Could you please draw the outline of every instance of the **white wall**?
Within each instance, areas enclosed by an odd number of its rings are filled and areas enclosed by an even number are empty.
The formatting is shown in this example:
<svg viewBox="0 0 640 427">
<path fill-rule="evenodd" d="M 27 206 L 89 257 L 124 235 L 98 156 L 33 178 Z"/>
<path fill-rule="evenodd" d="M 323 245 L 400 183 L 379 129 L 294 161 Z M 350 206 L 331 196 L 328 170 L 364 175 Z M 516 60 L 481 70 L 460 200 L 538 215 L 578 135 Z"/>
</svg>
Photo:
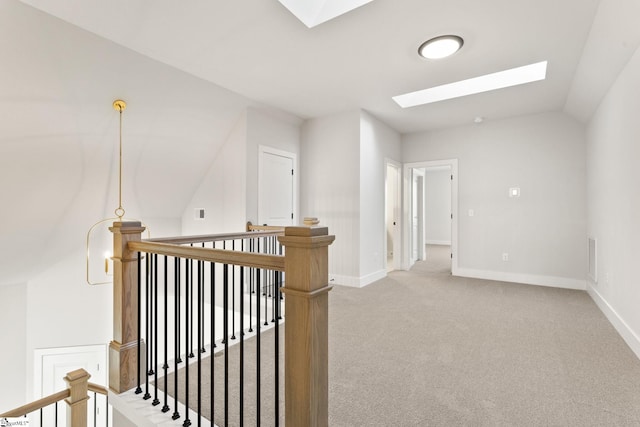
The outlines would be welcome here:
<svg viewBox="0 0 640 427">
<path fill-rule="evenodd" d="M 360 119 L 360 238 L 359 246 L 360 256 L 359 285 L 362 286 L 386 276 L 385 241 L 386 236 L 385 213 L 385 186 L 386 166 L 385 159 L 399 161 L 401 157 L 400 140 L 400 134 L 367 112 L 361 110 Z"/>
<path fill-rule="evenodd" d="M 426 169 L 425 174 L 425 240 L 426 244 L 430 244 L 451 245 L 451 181 L 450 177 L 451 173 L 450 168 L 444 169 Z"/>
<path fill-rule="evenodd" d="M 367 112 L 357 110 L 306 121 L 302 128 L 301 165 L 302 172 L 300 197 L 301 203 L 301 216 L 315 216 L 337 237 L 329 251 L 329 276 L 335 283 L 352 286 L 363 286 L 385 275 L 384 247 L 385 243 L 385 158 L 400 159 L 400 135 Z"/>
<path fill-rule="evenodd" d="M 318 217 L 321 225 L 327 226 L 336 239 L 329 249 L 329 275 L 339 284 L 343 278 L 359 278 L 359 249 L 360 229 L 359 224 L 360 202 L 360 185 L 359 181 L 360 147 L 359 142 L 360 112 L 356 110 L 330 116 L 308 120 L 303 124 L 301 134 L 301 157 L 300 166 L 301 172 L 300 209 L 301 217 L 309 216 Z"/>
<path fill-rule="evenodd" d="M 586 265 L 586 193 L 585 189 L 586 171 L 585 133 L 582 125 L 562 113 L 547 113 L 436 131 L 403 136 L 403 162 L 414 162 L 454 158 L 459 159 L 459 275 L 544 285 L 584 289 Z M 521 188 L 521 197 L 508 198 L 508 188 L 516 186 Z M 502 253 L 509 253 L 509 262 L 502 261 Z M 470 209 L 474 210 L 474 217 L 467 216 Z"/>
<path fill-rule="evenodd" d="M 267 109 L 249 108 L 238 120 L 233 130 L 216 156 L 207 173 L 192 197 L 182 216 L 183 234 L 188 235 L 244 231 L 247 220 L 257 224 L 258 214 L 258 154 L 260 144 L 299 155 L 300 151 L 300 132 L 301 120 L 283 112 Z M 197 208 L 205 208 L 205 220 L 194 220 L 194 213 Z"/>
<path fill-rule="evenodd" d="M 184 211 L 182 217 L 182 235 L 190 235 L 211 234 L 224 232 L 243 231 L 246 226 L 245 217 L 246 213 L 247 147 L 247 117 L 244 113 L 238 120 L 234 128 L 214 159 L 205 176 Z M 205 208 L 205 220 L 195 220 L 195 209 Z"/>
<path fill-rule="evenodd" d="M 597 239 L 597 283 L 590 282 L 590 294 L 640 358 L 640 311 L 637 306 L 640 299 L 640 281 L 637 268 L 640 255 L 640 194 L 637 187 L 640 182 L 640 169 L 637 164 L 640 159 L 640 123 L 638 116 L 640 103 L 640 50 L 637 50 L 608 93 L 588 126 L 587 143 L 588 235 Z"/>
<path fill-rule="evenodd" d="M 258 218 L 258 160 L 259 146 L 262 145 L 295 154 L 298 159 L 300 158 L 300 132 L 302 121 L 298 118 L 282 112 L 264 109 L 249 108 L 247 112 L 247 166 L 246 215 L 247 221 L 257 224 Z M 300 189 L 300 170 L 294 174 L 297 181 L 296 188 Z M 295 209 L 299 213 L 299 202 Z M 296 195 L 296 199 L 298 202 L 300 196 Z"/>
<path fill-rule="evenodd" d="M 0 389 L 0 413 L 4 412 L 25 404 L 26 388 L 25 374 L 26 368 L 26 360 L 24 356 L 26 347 L 26 336 L 27 300 L 25 283 L 16 285 L 0 286 L 0 299 L 2 307 L 2 325 L 0 329 L 0 341 L 2 345 L 2 363 L 0 363 L 0 378 L 2 385 Z"/>
<path fill-rule="evenodd" d="M 113 339 L 113 289 L 111 284 L 90 286 L 86 283 L 84 267 L 86 252 L 79 250 L 60 262 L 52 266 L 27 284 L 27 296 L 26 376 L 28 401 L 33 400 L 34 363 L 33 354 L 36 349 L 88 345 L 93 344 L 106 344 Z"/>
</svg>

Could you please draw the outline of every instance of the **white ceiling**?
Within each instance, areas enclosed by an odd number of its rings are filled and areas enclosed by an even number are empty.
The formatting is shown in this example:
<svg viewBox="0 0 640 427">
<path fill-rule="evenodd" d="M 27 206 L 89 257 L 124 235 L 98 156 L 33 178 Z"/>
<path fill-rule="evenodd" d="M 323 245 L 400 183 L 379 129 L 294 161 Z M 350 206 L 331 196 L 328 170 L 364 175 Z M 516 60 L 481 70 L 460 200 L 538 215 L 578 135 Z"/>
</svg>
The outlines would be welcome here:
<svg viewBox="0 0 640 427">
<path fill-rule="evenodd" d="M 540 0 L 532 1 L 490 0 L 479 2 L 464 0 L 376 0 L 311 29 L 302 24 L 276 0 L 211 1 L 132 0 L 22 0 L 30 5 L 133 50 L 253 99 L 305 118 L 320 116 L 351 109 L 364 108 L 402 133 L 469 123 L 477 116 L 495 119 L 516 115 L 563 109 L 572 88 L 577 69 L 580 80 L 574 90 L 581 92 L 591 76 L 600 81 L 610 73 L 615 77 L 637 45 L 638 40 L 625 40 L 624 23 L 613 22 L 614 37 L 605 37 L 611 55 L 623 54 L 611 73 L 599 71 L 607 63 L 588 64 L 583 70 L 578 69 L 598 6 L 599 0 Z M 392 100 L 392 96 L 544 60 L 549 60 L 548 79 L 543 82 L 402 111 Z M 434 36 L 451 33 L 461 35 L 465 41 L 464 49 L 448 60 L 428 61 L 417 57 L 417 48 L 425 40 Z M 589 89 L 590 96 L 571 95 L 571 99 L 579 99 L 573 112 L 582 119 L 586 118 L 583 110 L 593 110 L 602 96 L 601 91 Z M 602 0 L 614 8 L 637 7 L 636 0 Z M 622 19 L 630 21 L 634 13 L 622 13 Z"/>
<path fill-rule="evenodd" d="M 480 2 L 465 0 L 377 0 L 309 29 L 276 0 L 188 0 L 0 0 L 0 176 L 0 284 L 21 283 L 84 245 L 85 232 L 95 221 L 111 215 L 116 205 L 117 114 L 110 105 L 115 98 L 123 98 L 130 104 L 124 114 L 125 166 L 124 206 L 133 217 L 179 218 L 221 146 L 248 106 L 271 106 L 303 119 L 363 108 L 403 134 L 471 123 L 477 115 L 492 120 L 518 115 L 564 109 L 585 123 L 640 41 L 640 28 L 633 20 L 640 15 L 639 0 L 487 0 Z M 391 96 L 548 59 L 547 81 L 401 110 Z M 435 62 L 418 58 L 417 47 L 426 39 L 448 32 L 464 37 L 465 47 L 451 58 Z"/>
</svg>

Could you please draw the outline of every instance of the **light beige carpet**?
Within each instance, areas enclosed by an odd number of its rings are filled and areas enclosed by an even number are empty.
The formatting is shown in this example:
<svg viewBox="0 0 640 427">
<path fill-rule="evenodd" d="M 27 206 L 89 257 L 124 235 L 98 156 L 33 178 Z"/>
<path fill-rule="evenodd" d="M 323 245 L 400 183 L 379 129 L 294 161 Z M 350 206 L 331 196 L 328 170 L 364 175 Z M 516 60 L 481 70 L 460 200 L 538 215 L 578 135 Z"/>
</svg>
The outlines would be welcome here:
<svg viewBox="0 0 640 427">
<path fill-rule="evenodd" d="M 448 249 L 428 246 L 427 261 L 420 262 L 410 271 L 392 272 L 387 278 L 361 289 L 336 286 L 330 294 L 330 425 L 339 427 L 358 426 L 640 426 L 640 363 L 585 292 L 452 277 L 449 272 Z M 273 425 L 272 408 L 264 408 L 262 425 Z"/>
</svg>

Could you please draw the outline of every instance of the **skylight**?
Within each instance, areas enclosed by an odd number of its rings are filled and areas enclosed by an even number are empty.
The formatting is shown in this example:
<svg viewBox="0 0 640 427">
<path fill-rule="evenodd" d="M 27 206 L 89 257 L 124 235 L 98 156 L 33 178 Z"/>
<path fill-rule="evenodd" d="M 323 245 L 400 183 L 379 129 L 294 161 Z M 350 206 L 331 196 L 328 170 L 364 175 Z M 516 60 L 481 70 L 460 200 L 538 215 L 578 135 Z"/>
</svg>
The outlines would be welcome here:
<svg viewBox="0 0 640 427">
<path fill-rule="evenodd" d="M 278 0 L 293 14 L 308 27 L 311 28 L 355 9 L 374 0 Z"/>
<path fill-rule="evenodd" d="M 518 85 L 542 80 L 546 79 L 547 61 L 532 64 L 460 81 L 417 91 L 396 96 L 392 98 L 395 102 L 403 108 L 412 107 L 465 96 Z"/>
</svg>

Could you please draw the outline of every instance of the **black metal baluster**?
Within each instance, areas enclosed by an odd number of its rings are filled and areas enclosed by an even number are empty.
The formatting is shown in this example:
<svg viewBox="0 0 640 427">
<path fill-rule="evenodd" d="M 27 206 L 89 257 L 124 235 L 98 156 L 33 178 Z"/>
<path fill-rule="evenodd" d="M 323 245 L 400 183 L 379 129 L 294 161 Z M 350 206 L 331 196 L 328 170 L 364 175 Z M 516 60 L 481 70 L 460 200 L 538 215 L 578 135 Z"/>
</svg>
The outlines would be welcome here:
<svg viewBox="0 0 640 427">
<path fill-rule="evenodd" d="M 151 376 L 155 374 L 155 368 L 153 365 L 153 357 L 154 341 L 153 343 L 154 324 L 152 320 L 153 316 L 153 300 L 154 292 L 153 279 L 154 257 L 152 253 L 148 255 L 149 260 L 147 276 L 148 276 L 148 288 L 147 308 L 148 330 L 149 334 L 148 338 L 149 342 L 149 362 L 147 365 L 148 371 L 148 375 Z"/>
<path fill-rule="evenodd" d="M 215 303 L 216 299 L 215 290 L 215 263 L 211 263 L 210 270 L 211 268 L 211 297 L 212 301 L 211 306 L 212 311 L 211 312 L 212 323 L 211 330 L 211 340 L 212 354 L 213 352 L 213 348 L 216 348 L 217 346 L 215 342 L 215 328 L 216 322 L 215 309 L 216 305 Z M 213 243 L 213 247 L 215 250 L 215 240 Z"/>
<path fill-rule="evenodd" d="M 137 257 L 138 272 L 137 276 L 138 280 L 137 288 L 138 292 L 137 317 L 137 327 L 138 331 L 137 342 L 137 386 L 134 394 L 138 394 L 142 393 L 140 376 L 141 370 L 141 304 L 142 299 L 141 292 L 141 269 L 141 254 L 139 251 Z"/>
<path fill-rule="evenodd" d="M 226 344 L 227 339 L 228 335 L 226 332 L 227 332 L 227 327 L 228 325 L 223 322 L 223 326 L 225 330 L 223 333 L 223 338 L 221 342 L 222 344 Z M 225 307 L 225 301 L 228 299 L 224 295 L 226 295 L 224 292 L 226 286 L 226 282 L 227 280 L 224 276 L 224 267 L 223 269 L 223 295 L 224 299 L 223 302 L 223 307 Z M 222 240 L 222 249 L 225 250 L 226 248 L 226 241 Z M 227 315 L 226 311 L 223 315 L 223 320 L 225 315 Z"/>
<path fill-rule="evenodd" d="M 54 418 L 55 416 L 55 426 L 57 427 L 58 423 L 58 402 L 56 402 L 55 405 Z M 41 421 L 41 425 L 42 427 L 42 423 Z"/>
<path fill-rule="evenodd" d="M 210 361 L 211 361 L 210 395 L 210 419 L 212 424 L 214 424 L 215 394 L 214 386 L 215 382 L 215 375 L 214 352 L 213 348 L 215 348 L 215 299 L 215 263 L 210 263 L 210 290 L 212 297 L 211 311 L 210 315 L 211 319 L 211 326 L 210 335 L 212 352 Z M 215 249 L 215 241 L 213 245 Z"/>
<path fill-rule="evenodd" d="M 228 382 L 229 378 L 228 371 L 229 367 L 228 354 L 228 264 L 223 264 L 223 271 L 223 326 L 224 328 L 223 337 L 225 345 L 224 353 L 224 385 L 225 383 L 224 392 L 224 421 L 225 427 L 228 426 Z"/>
<path fill-rule="evenodd" d="M 201 285 L 203 273 L 203 265 L 202 261 L 198 261 L 198 274 L 197 278 L 198 282 L 197 291 L 198 308 L 197 317 L 197 331 L 198 341 L 197 345 L 198 349 L 202 349 L 202 306 L 200 302 L 203 298 L 201 290 Z M 198 413 L 197 425 L 201 426 L 201 381 L 202 377 L 201 362 L 202 352 L 198 350 L 197 361 L 197 375 L 198 379 L 197 386 L 197 415 Z"/>
<path fill-rule="evenodd" d="M 175 420 L 180 417 L 178 410 L 178 392 L 179 374 L 178 365 L 180 362 L 180 350 L 179 339 L 180 333 L 179 329 L 180 325 L 179 319 L 180 313 L 180 259 L 176 257 L 174 260 L 174 298 L 175 316 L 174 321 L 175 327 L 174 336 L 175 334 L 174 345 L 174 412 L 171 419 Z"/>
<path fill-rule="evenodd" d="M 272 302 L 271 312 L 272 316 L 271 322 L 273 323 L 275 322 L 276 312 L 276 303 L 275 305 L 276 299 L 276 290 L 277 284 L 276 279 L 277 281 L 276 275 L 276 271 L 273 271 L 271 274 L 272 279 L 273 295 L 271 302 Z"/>
<path fill-rule="evenodd" d="M 153 324 L 154 338 L 154 347 L 153 356 L 154 363 L 153 367 L 154 369 L 154 399 L 152 402 L 153 406 L 159 405 L 160 401 L 158 397 L 158 292 L 158 255 L 154 253 L 153 260 L 153 265 L 152 286 L 154 294 Z"/>
<path fill-rule="evenodd" d="M 105 426 L 108 427 L 109 425 L 109 402 L 108 395 L 109 394 L 105 395 L 106 407 L 106 422 Z"/>
<path fill-rule="evenodd" d="M 234 340 L 236 339 L 235 332 L 235 272 L 236 268 L 232 265 L 232 280 L 231 284 L 232 296 L 232 334 L 231 339 Z M 235 250 L 235 240 L 232 240 L 232 250 Z"/>
<path fill-rule="evenodd" d="M 239 396 L 239 407 L 240 427 L 244 426 L 244 292 L 241 292 L 240 305 L 240 361 Z M 241 289 L 244 282 L 244 267 L 240 267 L 240 277 Z"/>
<path fill-rule="evenodd" d="M 249 328 L 249 332 L 253 332 L 252 323 L 252 300 L 251 295 L 255 292 L 254 281 L 255 273 L 255 269 L 251 268 L 249 271 L 249 324 L 250 322 Z M 253 253 L 254 245 L 254 239 L 249 239 L 249 251 Z"/>
<path fill-rule="evenodd" d="M 189 322 L 189 329 L 190 339 L 189 337 L 190 344 L 189 348 L 190 350 L 188 358 L 192 358 L 195 357 L 193 350 L 194 339 L 193 338 L 193 315 L 194 311 L 193 306 L 193 300 L 194 296 L 193 287 L 193 259 L 189 259 L 190 268 L 190 278 L 189 282 L 191 298 L 189 300 L 190 307 L 189 309 L 190 313 Z M 190 245 L 193 247 L 193 244 Z"/>
<path fill-rule="evenodd" d="M 280 280 L 279 287 L 281 287 L 281 284 L 284 282 L 285 278 L 285 273 L 283 272 L 281 272 L 280 276 Z M 284 247 L 279 241 L 278 243 L 279 250 L 278 254 L 282 256 Z M 281 302 L 284 298 L 283 294 L 284 293 L 280 292 L 280 300 Z M 279 314 L 281 315 L 281 310 L 279 310 Z M 278 317 L 281 319 L 282 319 L 282 317 Z"/>
<path fill-rule="evenodd" d="M 146 357 L 145 368 L 146 366 L 145 385 L 145 393 L 142 399 L 146 400 L 151 398 L 149 391 L 149 366 L 151 366 L 150 359 L 151 344 L 150 335 L 150 315 L 149 311 L 150 295 L 150 280 L 149 276 L 150 272 L 150 264 L 151 254 L 147 253 L 146 261 L 145 263 L 146 267 L 145 276 L 145 311 L 146 325 L 145 329 L 146 331 L 145 336 L 148 347 L 145 352 Z"/>
<path fill-rule="evenodd" d="M 273 245 L 273 236 L 271 236 L 266 238 L 268 243 L 269 243 L 269 248 L 265 251 L 269 254 L 274 254 Z M 274 283 L 270 282 L 267 289 L 268 289 L 268 297 L 272 297 L 273 289 L 273 284 Z"/>
<path fill-rule="evenodd" d="M 268 300 L 269 296 L 267 296 L 266 287 L 267 289 L 269 285 L 268 274 L 268 270 L 263 270 L 265 286 L 265 291 L 263 295 L 264 297 L 264 326 L 268 326 Z"/>
<path fill-rule="evenodd" d="M 274 365 L 275 389 L 275 426 L 278 427 L 279 425 L 279 402 L 280 398 L 279 387 L 279 340 L 280 340 L 279 333 L 279 319 L 276 314 L 275 327 L 275 352 L 274 359 L 275 367 Z M 279 296 L 280 290 L 278 285 L 276 288 L 276 301 L 279 300 Z M 276 283 L 278 283 L 279 276 L 279 272 L 274 271 L 276 280 Z"/>
<path fill-rule="evenodd" d="M 267 290 L 268 284 L 265 275 L 265 278 L 262 289 L 262 295 L 265 296 L 267 295 Z M 263 237 L 263 241 L 264 251 L 265 254 L 269 252 L 268 251 L 267 237 Z M 266 272 L 263 273 L 266 274 Z"/>
<path fill-rule="evenodd" d="M 185 419 L 183 423 L 183 427 L 187 427 L 191 425 L 191 422 L 189 418 L 189 363 L 188 359 L 185 364 L 185 413 L 186 411 Z M 189 323 L 190 313 L 190 309 L 188 301 L 190 300 L 189 271 L 189 267 L 191 260 L 185 259 L 186 280 L 185 285 L 186 298 L 185 305 L 185 321 L 188 330 L 190 327 Z M 190 334 L 185 332 L 185 349 L 189 349 Z"/>
<path fill-rule="evenodd" d="M 176 279 L 177 277 L 175 295 L 176 301 L 175 300 L 176 312 L 175 316 L 176 320 L 176 346 L 177 350 L 176 355 L 176 364 L 182 363 L 181 354 L 181 329 L 182 325 L 181 314 L 181 306 L 182 308 L 181 299 L 181 273 L 180 275 L 181 268 L 181 264 L 180 259 L 176 259 Z M 176 376 L 177 374 L 177 366 L 176 368 Z"/>
<path fill-rule="evenodd" d="M 168 360 L 168 258 L 165 254 L 164 259 L 164 362 L 163 366 L 164 374 L 164 404 L 162 409 L 162 413 L 170 411 L 168 404 L 168 367 L 169 369 Z"/>
<path fill-rule="evenodd" d="M 278 287 L 280 296 L 277 302 L 278 302 L 278 319 L 282 320 L 282 302 L 284 298 L 282 291 L 281 293 L 280 291 L 284 282 L 285 278 L 285 274 L 284 272 L 280 272 L 279 277 Z M 278 242 L 279 249 L 278 253 L 281 257 L 283 254 L 283 245 L 279 243 Z"/>
<path fill-rule="evenodd" d="M 206 353 L 205 342 L 205 330 L 204 323 L 205 321 L 204 316 L 205 308 L 204 293 L 205 275 L 204 262 L 200 261 L 202 265 L 202 276 L 199 282 L 199 286 L 201 287 L 202 297 L 200 300 L 201 308 L 203 314 L 201 326 L 201 344 L 200 353 Z M 205 247 L 205 243 L 203 241 L 202 245 L 203 249 Z"/>
<path fill-rule="evenodd" d="M 256 408 L 257 426 L 260 426 L 260 406 L 261 402 L 260 389 L 260 355 L 261 351 L 260 336 L 260 301 L 259 303 L 260 294 L 258 291 L 256 294 L 256 316 L 257 320 L 256 325 L 256 393 Z M 257 269 L 256 272 L 257 284 L 257 288 L 260 289 L 261 279 L 261 269 Z"/>
</svg>

